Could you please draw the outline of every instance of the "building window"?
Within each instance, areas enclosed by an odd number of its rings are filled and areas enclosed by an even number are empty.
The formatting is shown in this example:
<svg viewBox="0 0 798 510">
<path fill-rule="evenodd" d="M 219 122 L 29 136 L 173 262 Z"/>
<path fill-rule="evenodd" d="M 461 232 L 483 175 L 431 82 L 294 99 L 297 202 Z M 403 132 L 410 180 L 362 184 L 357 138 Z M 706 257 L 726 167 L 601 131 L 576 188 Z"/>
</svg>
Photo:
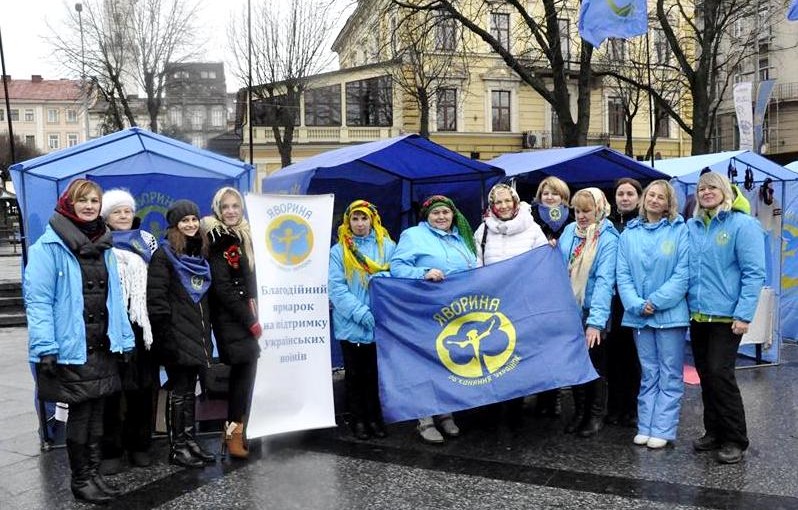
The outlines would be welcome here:
<svg viewBox="0 0 798 510">
<path fill-rule="evenodd" d="M 212 118 L 211 122 L 214 127 L 220 127 L 224 126 L 225 118 L 225 112 L 223 107 L 215 107 L 212 111 Z"/>
<path fill-rule="evenodd" d="M 769 66 L 769 59 L 767 55 L 763 56 L 758 56 L 758 68 L 759 66 L 758 72 L 760 81 L 764 81 L 770 79 Z"/>
<path fill-rule="evenodd" d="M 284 124 L 283 115 L 293 115 L 293 126 L 300 126 L 300 119 L 299 104 L 289 105 L 286 94 L 272 97 L 268 97 L 253 101 L 253 125 L 266 126 L 281 126 Z"/>
<path fill-rule="evenodd" d="M 47 112 L 47 122 L 50 123 L 58 123 L 59 121 L 59 110 L 57 109 L 48 109 Z"/>
<path fill-rule="evenodd" d="M 201 71 L 199 76 L 203 79 L 216 79 L 218 74 L 214 71 Z"/>
<path fill-rule="evenodd" d="M 25 122 L 34 122 L 35 118 L 33 109 L 25 109 L 25 110 L 24 116 Z"/>
<path fill-rule="evenodd" d="M 437 50 L 451 51 L 455 50 L 456 46 L 457 31 L 456 28 L 456 21 L 452 18 L 443 13 L 439 13 L 435 29 L 435 46 Z"/>
<path fill-rule="evenodd" d="M 617 97 L 610 97 L 608 100 L 608 131 L 611 136 L 625 136 L 625 122 L 624 105 L 622 99 Z"/>
<path fill-rule="evenodd" d="M 178 71 L 173 74 L 173 78 L 178 79 L 188 79 L 190 74 L 186 71 Z"/>
<path fill-rule="evenodd" d="M 11 109 L 9 110 L 10 114 L 10 120 L 18 122 L 19 120 L 19 109 Z"/>
<path fill-rule="evenodd" d="M 58 134 L 49 134 L 48 137 L 48 148 L 52 150 L 59 149 L 60 147 L 60 138 Z"/>
<path fill-rule="evenodd" d="M 392 111 L 392 81 L 388 75 L 369 79 L 346 83 L 346 121 L 348 126 L 391 126 L 393 122 Z"/>
<path fill-rule="evenodd" d="M 5 121 L 5 111 L 4 109 L 0 109 L 0 121 Z"/>
<path fill-rule="evenodd" d="M 655 125 L 656 127 L 655 132 L 657 137 L 666 138 L 670 138 L 670 118 L 667 112 L 658 105 L 655 105 L 654 113 L 655 115 Z"/>
<path fill-rule="evenodd" d="M 66 122 L 70 124 L 74 124 L 78 122 L 78 115 L 77 110 L 73 109 L 67 109 L 66 112 Z"/>
<path fill-rule="evenodd" d="M 504 48 L 508 49 L 510 48 L 509 25 L 509 19 L 510 17 L 508 13 L 502 13 L 494 12 L 490 14 L 490 33 Z"/>
<path fill-rule="evenodd" d="M 625 39 L 615 38 L 611 38 L 609 41 L 609 46 L 610 54 L 611 58 L 614 63 L 621 63 L 627 61 L 626 54 L 626 50 L 627 48 Z"/>
<path fill-rule="evenodd" d="M 305 126 L 341 126 L 341 100 L 340 85 L 331 86 L 312 89 L 307 90 L 304 95 L 305 103 Z"/>
<path fill-rule="evenodd" d="M 457 115 L 456 89 L 452 88 L 442 88 L 437 91 L 437 131 L 457 131 Z"/>
<path fill-rule="evenodd" d="M 491 92 L 491 105 L 492 131 L 511 131 L 510 112 L 510 91 L 495 90 Z"/>
<path fill-rule="evenodd" d="M 205 148 L 205 143 L 204 138 L 202 134 L 193 134 L 191 137 L 191 144 L 196 147 L 201 148 Z"/>
<path fill-rule="evenodd" d="M 667 64 L 669 62 L 671 55 L 671 48 L 663 29 L 653 29 L 653 35 L 655 59 L 655 63 L 659 65 Z"/>
<path fill-rule="evenodd" d="M 36 145 L 35 140 L 35 136 L 33 135 L 26 135 L 25 138 L 25 145 L 29 148 L 34 149 Z"/>
<path fill-rule="evenodd" d="M 204 110 L 200 109 L 196 109 L 191 112 L 190 118 L 191 128 L 195 130 L 199 130 L 203 128 L 203 124 L 205 120 L 205 114 Z"/>
<path fill-rule="evenodd" d="M 183 119 L 182 110 L 178 108 L 174 108 L 169 111 L 169 120 L 172 126 L 181 127 L 183 123 Z"/>
<path fill-rule="evenodd" d="M 67 147 L 71 147 L 77 145 L 79 142 L 78 134 L 70 133 L 68 134 L 67 135 Z"/>
<path fill-rule="evenodd" d="M 571 42 L 570 35 L 570 20 L 567 18 L 558 18 L 559 38 L 561 49 L 561 53 L 567 64 L 571 59 L 570 46 Z"/>
</svg>

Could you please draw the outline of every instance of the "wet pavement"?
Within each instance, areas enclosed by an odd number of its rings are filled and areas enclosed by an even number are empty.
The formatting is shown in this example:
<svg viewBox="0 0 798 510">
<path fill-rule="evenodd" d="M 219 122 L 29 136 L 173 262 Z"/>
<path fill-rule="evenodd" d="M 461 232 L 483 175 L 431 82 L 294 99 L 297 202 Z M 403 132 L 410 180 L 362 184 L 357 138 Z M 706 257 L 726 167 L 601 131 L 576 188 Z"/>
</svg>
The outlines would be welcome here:
<svg viewBox="0 0 798 510">
<path fill-rule="evenodd" d="M 252 458 L 247 462 L 224 460 L 202 470 L 187 470 L 168 465 L 166 439 L 155 439 L 153 467 L 133 468 L 108 478 L 127 492 L 112 504 L 112 508 L 212 509 L 243 508 L 289 509 L 350 508 L 607 509 L 798 509 L 798 439 L 796 435 L 797 401 L 794 381 L 798 378 L 798 345 L 785 344 L 780 366 L 736 371 L 746 407 L 751 446 L 740 465 L 719 466 L 708 453 L 693 453 L 690 442 L 702 433 L 700 393 L 698 386 L 687 386 L 678 438 L 674 445 L 658 451 L 632 445 L 635 429 L 606 426 L 596 438 L 579 439 L 561 432 L 566 418 L 535 418 L 528 408 L 521 425 L 511 427 L 498 408 L 486 408 L 457 414 L 463 434 L 441 446 L 424 445 L 417 438 L 412 423 L 390 424 L 386 440 L 355 441 L 343 425 L 336 429 L 288 434 L 251 442 Z M 26 328 L 0 328 L 0 509 L 45 509 L 90 508 L 94 505 L 75 503 L 69 489 L 69 472 L 64 448 L 41 452 L 37 432 L 38 423 L 32 402 L 33 382 L 26 359 Z M 208 449 L 219 451 L 219 437 L 208 433 L 200 440 Z M 0 280 L 13 271 L 0 257 Z M 335 384 L 339 399 L 342 384 Z M 567 397 L 565 416 L 571 404 Z"/>
</svg>

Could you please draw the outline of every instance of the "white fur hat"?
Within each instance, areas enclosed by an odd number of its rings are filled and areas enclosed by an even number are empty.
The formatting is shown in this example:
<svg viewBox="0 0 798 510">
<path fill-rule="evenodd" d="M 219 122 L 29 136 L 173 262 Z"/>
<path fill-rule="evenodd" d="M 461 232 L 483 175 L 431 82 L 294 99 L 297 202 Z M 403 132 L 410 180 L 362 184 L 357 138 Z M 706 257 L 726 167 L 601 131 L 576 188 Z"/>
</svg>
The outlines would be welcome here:
<svg viewBox="0 0 798 510">
<path fill-rule="evenodd" d="M 134 197 L 127 191 L 119 188 L 109 190 L 103 193 L 102 200 L 101 217 L 106 218 L 115 208 L 122 206 L 129 206 L 135 213 L 136 207 Z"/>
</svg>

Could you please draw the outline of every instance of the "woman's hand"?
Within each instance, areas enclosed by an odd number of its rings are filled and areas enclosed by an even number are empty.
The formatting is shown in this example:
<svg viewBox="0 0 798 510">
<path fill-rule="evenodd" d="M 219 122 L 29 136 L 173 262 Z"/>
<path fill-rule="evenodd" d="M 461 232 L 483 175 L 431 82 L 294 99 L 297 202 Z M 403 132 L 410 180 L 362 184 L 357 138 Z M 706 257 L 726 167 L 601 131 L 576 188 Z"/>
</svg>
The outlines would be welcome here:
<svg viewBox="0 0 798 510">
<path fill-rule="evenodd" d="M 656 310 L 652 303 L 651 303 L 647 301 L 644 306 L 642 311 L 642 315 L 647 316 L 652 315 L 654 314 Z"/>
<path fill-rule="evenodd" d="M 424 278 L 426 280 L 430 280 L 436 282 L 442 281 L 445 277 L 444 273 L 440 269 L 432 268 L 425 273 Z"/>
<path fill-rule="evenodd" d="M 601 331 L 593 326 L 588 326 L 585 331 L 588 348 L 591 348 L 595 346 L 600 344 L 601 338 Z"/>
<path fill-rule="evenodd" d="M 734 320 L 732 323 L 731 327 L 733 334 L 738 335 L 743 335 L 747 333 L 749 329 L 749 323 L 744 321 Z"/>
<path fill-rule="evenodd" d="M 555 238 L 548 240 L 548 244 L 553 247 L 556 247 L 558 242 L 557 239 L 553 239 Z"/>
</svg>

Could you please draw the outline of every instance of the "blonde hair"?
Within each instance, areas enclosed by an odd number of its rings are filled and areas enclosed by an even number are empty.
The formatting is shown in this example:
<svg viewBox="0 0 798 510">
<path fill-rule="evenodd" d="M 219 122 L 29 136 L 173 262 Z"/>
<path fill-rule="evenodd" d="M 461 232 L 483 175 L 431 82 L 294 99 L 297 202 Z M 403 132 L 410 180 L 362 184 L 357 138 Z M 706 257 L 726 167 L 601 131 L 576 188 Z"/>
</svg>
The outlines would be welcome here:
<svg viewBox="0 0 798 510">
<path fill-rule="evenodd" d="M 663 186 L 668 205 L 666 213 L 667 217 L 671 221 L 675 220 L 678 215 L 678 203 L 674 188 L 668 181 L 661 179 L 651 182 L 642 192 L 640 203 L 640 216 L 647 221 L 647 210 L 645 204 L 645 198 L 649 190 L 656 185 Z"/>
<path fill-rule="evenodd" d="M 96 193 L 101 200 L 104 192 L 103 191 L 100 185 L 92 181 L 80 178 L 72 181 L 68 186 L 66 192 L 67 196 L 72 203 L 76 202 L 81 198 L 86 196 L 92 192 Z"/>
<path fill-rule="evenodd" d="M 731 184 L 725 176 L 716 172 L 707 172 L 700 177 L 696 187 L 696 202 L 693 216 L 697 218 L 706 219 L 708 216 L 707 210 L 701 207 L 698 197 L 698 190 L 703 186 L 708 186 L 716 188 L 722 192 L 723 200 L 716 210 L 717 212 L 730 211 L 734 200 L 734 193 L 732 189 Z"/>
<path fill-rule="evenodd" d="M 562 180 L 554 176 L 548 176 L 539 183 L 535 197 L 535 202 L 541 203 L 541 198 L 544 188 L 548 186 L 552 191 L 559 195 L 562 199 L 563 204 L 568 204 L 570 200 L 570 191 L 567 184 Z"/>
</svg>

